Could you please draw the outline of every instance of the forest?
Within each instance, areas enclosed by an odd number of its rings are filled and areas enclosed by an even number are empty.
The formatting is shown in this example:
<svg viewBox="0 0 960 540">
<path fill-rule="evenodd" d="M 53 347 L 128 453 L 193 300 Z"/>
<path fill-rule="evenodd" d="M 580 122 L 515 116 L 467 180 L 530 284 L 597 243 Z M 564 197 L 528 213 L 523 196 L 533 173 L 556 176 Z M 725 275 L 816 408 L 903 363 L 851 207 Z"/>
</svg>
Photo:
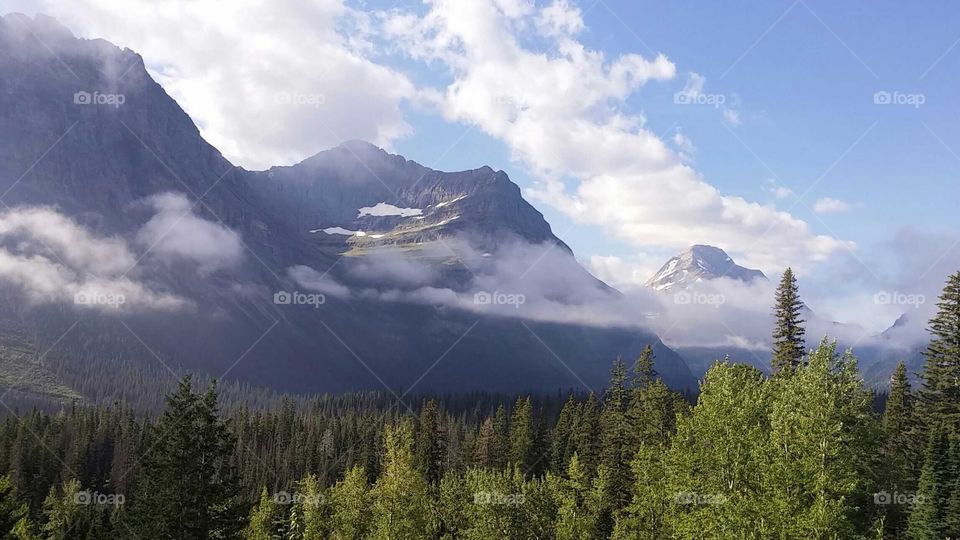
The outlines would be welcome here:
<svg viewBox="0 0 960 540">
<path fill-rule="evenodd" d="M 142 414 L 125 404 L 73 406 L 54 412 L 37 409 L 5 417 L 0 428 L 0 529 L 6 538 L 31 539 L 429 539 L 897 539 L 928 540 L 960 537 L 960 271 L 949 278 L 930 324 L 924 371 L 911 375 L 901 363 L 882 395 L 862 383 L 853 351 L 840 351 L 827 337 L 808 350 L 796 277 L 785 272 L 776 296 L 771 375 L 721 358 L 707 373 L 696 395 L 676 394 L 658 379 L 650 346 L 632 363 L 616 359 L 604 394 L 424 396 L 409 404 L 381 391 L 283 401 L 267 409 L 222 403 L 215 382 L 201 384 L 187 375 L 169 395 L 162 414 Z"/>
</svg>

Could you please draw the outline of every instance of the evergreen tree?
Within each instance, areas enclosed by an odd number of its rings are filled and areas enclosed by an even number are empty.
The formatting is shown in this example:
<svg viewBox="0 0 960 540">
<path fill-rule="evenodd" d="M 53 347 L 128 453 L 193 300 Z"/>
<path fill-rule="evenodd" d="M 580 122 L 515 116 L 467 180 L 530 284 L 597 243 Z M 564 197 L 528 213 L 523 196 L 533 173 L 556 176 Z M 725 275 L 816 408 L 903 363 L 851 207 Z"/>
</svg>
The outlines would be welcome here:
<svg viewBox="0 0 960 540">
<path fill-rule="evenodd" d="M 420 419 L 418 426 L 415 454 L 418 468 L 431 486 L 438 484 L 443 474 L 443 466 L 446 455 L 443 427 L 440 422 L 440 416 L 437 404 L 434 400 L 428 400 L 420 412 Z"/>
<path fill-rule="evenodd" d="M 496 455 L 497 450 L 497 434 L 495 430 L 494 421 L 492 417 L 487 417 L 480 426 L 474 450 L 473 462 L 476 466 L 488 469 L 495 468 L 498 459 Z"/>
<path fill-rule="evenodd" d="M 20 535 L 29 531 L 28 510 L 27 504 L 19 499 L 16 488 L 13 485 L 11 479 L 7 476 L 0 476 L 0 535 L 5 538 L 15 538 L 14 532 L 18 530 Z"/>
<path fill-rule="evenodd" d="M 884 442 L 882 451 L 884 475 L 881 484 L 881 489 L 890 493 L 912 494 L 916 490 L 917 462 L 923 463 L 921 457 L 915 451 L 915 439 L 918 433 L 914 413 L 914 399 L 912 395 L 905 365 L 902 361 L 896 369 L 891 379 L 890 390 L 885 406 L 883 417 L 883 432 Z M 898 536 L 905 528 L 909 508 L 899 504 L 890 504 L 885 509 L 884 529 L 894 536 Z"/>
<path fill-rule="evenodd" d="M 519 397 L 516 402 L 511 419 L 510 436 L 509 461 L 523 472 L 528 475 L 535 459 L 534 452 L 534 429 L 532 415 L 532 403 L 529 397 Z"/>
<path fill-rule="evenodd" d="M 805 330 L 803 326 L 804 321 L 801 317 L 803 305 L 799 297 L 799 291 L 796 279 L 791 268 L 788 267 L 784 272 L 775 295 L 775 314 L 776 320 L 773 335 L 773 350 L 772 367 L 774 373 L 795 370 L 802 362 L 805 350 L 804 338 Z"/>
<path fill-rule="evenodd" d="M 192 378 L 188 375 L 181 380 L 178 390 L 169 396 L 167 409 L 157 423 L 152 448 L 145 458 L 142 474 L 132 505 L 133 528 L 139 536 L 150 538 L 176 538 L 184 540 L 237 537 L 244 526 L 244 514 L 238 495 L 240 490 L 237 477 L 230 463 L 234 450 L 234 440 L 227 423 L 219 417 L 216 391 L 212 384 L 203 395 L 194 394 L 191 389 Z"/>
<path fill-rule="evenodd" d="M 950 502 L 951 480 L 955 473 L 950 455 L 950 444 L 947 432 L 942 426 L 935 426 L 930 430 L 916 496 L 916 503 L 912 508 L 908 519 L 907 536 L 910 540 L 925 540 L 947 538 L 948 526 L 946 512 Z"/>
<path fill-rule="evenodd" d="M 632 430 L 631 447 L 636 448 L 641 444 L 657 446 L 665 445 L 675 426 L 676 412 L 676 405 L 682 398 L 669 389 L 659 377 L 654 368 L 655 357 L 652 347 L 647 344 L 633 367 L 633 376 L 628 417 Z"/>
<path fill-rule="evenodd" d="M 601 465 L 609 476 L 603 501 L 604 506 L 600 516 L 599 531 L 607 537 L 612 531 L 615 511 L 624 508 L 629 504 L 632 481 L 630 466 L 635 450 L 634 439 L 634 430 L 630 424 L 627 413 L 629 402 L 626 385 L 626 369 L 622 360 L 617 359 L 611 371 L 611 379 L 605 394 L 601 420 L 602 437 L 601 450 Z"/>
<path fill-rule="evenodd" d="M 925 353 L 926 360 L 923 375 L 923 386 L 920 392 L 920 399 L 923 413 L 922 420 L 927 427 L 945 423 L 955 432 L 960 430 L 960 271 L 950 276 L 940 297 L 936 316 L 929 322 L 929 329 L 932 337 Z"/>
<path fill-rule="evenodd" d="M 494 416 L 493 429 L 494 427 L 493 452 L 492 460 L 494 468 L 501 469 L 505 468 L 509 459 L 510 443 L 509 432 L 508 415 L 502 403 L 497 409 Z"/>
<path fill-rule="evenodd" d="M 85 496 L 78 480 L 73 479 L 66 482 L 61 489 L 53 487 L 44 502 L 43 507 L 44 523 L 40 530 L 45 540 L 68 540 L 80 538 L 95 538 L 109 536 L 103 525 L 104 519 L 103 510 L 99 505 L 87 504 L 78 504 Z"/>
</svg>

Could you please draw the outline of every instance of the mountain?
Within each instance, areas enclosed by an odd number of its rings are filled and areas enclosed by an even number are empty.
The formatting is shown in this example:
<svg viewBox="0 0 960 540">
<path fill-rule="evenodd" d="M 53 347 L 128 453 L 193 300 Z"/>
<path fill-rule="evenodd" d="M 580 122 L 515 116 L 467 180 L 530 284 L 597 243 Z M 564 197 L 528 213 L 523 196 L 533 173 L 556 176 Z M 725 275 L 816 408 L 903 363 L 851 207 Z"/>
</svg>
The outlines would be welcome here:
<svg viewBox="0 0 960 540">
<path fill-rule="evenodd" d="M 750 269 L 737 265 L 722 249 L 707 245 L 695 245 L 673 257 L 662 266 L 658 272 L 647 281 L 645 285 L 659 291 L 681 290 L 691 288 L 698 282 L 721 278 L 728 278 L 748 283 L 758 279 L 767 280 L 766 276 L 759 270 Z"/>
<path fill-rule="evenodd" d="M 347 142 L 291 166 L 251 172 L 233 165 L 205 140 L 190 118 L 148 73 L 140 55 L 102 40 L 78 39 L 51 18 L 7 15 L 0 22 L 0 200 L 7 206 L 0 219 L 0 369 L 18 370 L 24 358 L 3 351 L 23 351 L 25 335 L 45 377 L 58 379 L 34 387 L 56 387 L 58 395 L 80 394 L 89 399 L 138 398 L 138 383 L 190 370 L 261 388 L 300 393 L 387 388 L 394 392 L 487 390 L 503 392 L 602 389 L 614 357 L 632 358 L 647 343 L 655 344 L 658 372 L 676 389 L 697 384 L 681 358 L 647 330 L 564 320 L 555 311 L 591 296 L 617 294 L 587 272 L 505 173 L 488 167 L 452 173 L 436 171 L 361 141 Z M 34 375 L 28 370 L 11 387 Z"/>
</svg>

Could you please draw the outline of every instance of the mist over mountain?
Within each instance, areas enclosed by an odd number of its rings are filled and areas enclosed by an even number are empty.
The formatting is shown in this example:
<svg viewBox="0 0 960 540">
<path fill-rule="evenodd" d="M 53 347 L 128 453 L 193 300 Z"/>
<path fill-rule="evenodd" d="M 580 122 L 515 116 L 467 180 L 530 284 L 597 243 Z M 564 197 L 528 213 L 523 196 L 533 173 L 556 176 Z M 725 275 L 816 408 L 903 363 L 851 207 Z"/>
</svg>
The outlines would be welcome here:
<svg viewBox="0 0 960 540">
<path fill-rule="evenodd" d="M 50 18 L 6 15 L 0 25 L 0 193 L 7 208 L 0 217 L 0 277 L 6 297 L 3 336 L 9 343 L 14 329 L 36 335 L 35 348 L 50 351 L 59 371 L 104 371 L 103 385 L 122 389 L 116 365 L 162 367 L 161 372 L 191 370 L 284 391 L 307 392 L 389 388 L 396 391 L 600 389 L 616 356 L 631 360 L 648 342 L 657 348 L 659 373 L 676 389 L 696 385 L 684 362 L 650 331 L 617 319 L 586 325 L 582 316 L 557 314 L 620 296 L 583 269 L 506 174 L 488 167 L 453 173 L 437 172 L 363 142 L 347 142 L 292 166 L 251 172 L 234 166 L 202 138 L 194 123 L 150 76 L 138 54 L 100 40 L 78 39 Z"/>
</svg>

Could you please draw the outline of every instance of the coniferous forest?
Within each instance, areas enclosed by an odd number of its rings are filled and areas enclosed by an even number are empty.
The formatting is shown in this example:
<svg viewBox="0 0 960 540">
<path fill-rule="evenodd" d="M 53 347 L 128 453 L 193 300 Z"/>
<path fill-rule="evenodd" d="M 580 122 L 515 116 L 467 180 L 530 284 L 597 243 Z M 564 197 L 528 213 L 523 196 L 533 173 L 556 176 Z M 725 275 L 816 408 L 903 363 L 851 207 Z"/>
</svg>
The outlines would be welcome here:
<svg viewBox="0 0 960 540">
<path fill-rule="evenodd" d="M 121 404 L 7 416 L 0 428 L 0 526 L 6 538 L 81 539 L 105 538 L 180 539 L 233 538 L 258 539 L 537 539 L 838 538 L 944 539 L 960 537 L 960 272 L 951 276 L 940 299 L 918 385 L 901 363 L 883 396 L 862 384 L 855 355 L 824 339 L 812 351 L 805 348 L 796 279 L 788 271 L 777 293 L 771 377 L 751 367 L 720 360 L 709 370 L 696 396 L 674 393 L 659 380 L 649 346 L 633 363 L 615 360 L 604 395 L 503 396 L 481 394 L 423 397 L 406 404 L 383 392 L 284 400 L 269 411 L 220 406 L 215 384 L 202 387 L 186 376 L 170 394 L 161 415 L 141 415 Z"/>
</svg>

